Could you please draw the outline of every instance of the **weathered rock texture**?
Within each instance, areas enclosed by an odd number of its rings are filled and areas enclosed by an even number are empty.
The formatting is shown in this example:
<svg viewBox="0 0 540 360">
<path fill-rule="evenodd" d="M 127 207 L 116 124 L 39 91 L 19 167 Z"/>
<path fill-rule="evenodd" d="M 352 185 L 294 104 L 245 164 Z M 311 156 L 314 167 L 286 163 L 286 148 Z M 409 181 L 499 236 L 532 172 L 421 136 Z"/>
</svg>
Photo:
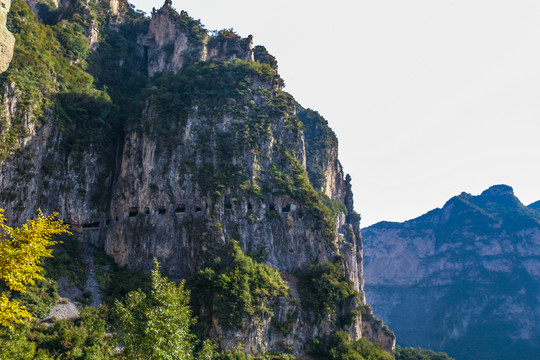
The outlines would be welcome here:
<svg viewBox="0 0 540 360">
<path fill-rule="evenodd" d="M 12 33 L 8 30 L 6 26 L 7 16 L 10 8 L 11 2 L 10 0 L 1 0 L 0 3 L 0 73 L 6 71 L 11 61 L 13 54 L 15 39 Z"/>
<path fill-rule="evenodd" d="M 374 311 L 395 331 L 401 344 L 444 350 L 457 359 L 483 359 L 536 358 L 540 336 L 540 213 L 521 204 L 509 186 L 495 185 L 478 196 L 463 193 L 449 200 L 442 209 L 436 209 L 418 218 L 402 223 L 382 222 L 363 229 L 367 299 L 373 306 Z"/>
<path fill-rule="evenodd" d="M 166 1 L 164 6 L 157 11 L 153 10 L 148 33 L 145 37 L 141 37 L 141 42 L 144 47 L 148 65 L 148 72 L 150 76 L 163 72 L 178 72 L 186 62 L 203 61 L 232 61 L 237 59 L 249 61 L 254 60 L 252 47 L 253 43 L 251 34 L 248 38 L 243 39 L 231 32 L 225 31 L 220 32 L 214 37 L 209 37 L 207 33 L 200 29 L 200 23 L 194 20 L 184 11 L 178 13 L 173 9 L 170 1 Z"/>
<path fill-rule="evenodd" d="M 112 100 L 121 109 L 85 132 L 77 131 L 77 117 L 69 123 L 52 109 L 46 109 L 38 122 L 31 106 L 23 107 L 17 83 L 4 84 L 3 110 L 0 134 L 7 136 L 14 118 L 24 116 L 16 122 L 24 129 L 15 146 L 0 158 L 0 203 L 13 223 L 20 223 L 33 216 L 39 207 L 45 212 L 55 212 L 91 243 L 103 248 L 119 265 L 150 269 L 154 257 L 159 260 L 164 271 L 174 278 L 188 277 L 213 260 L 217 251 L 232 240 L 238 241 L 245 253 L 260 254 L 262 261 L 280 271 L 292 290 L 292 299 L 278 299 L 271 316 L 257 319 L 241 330 L 225 328 L 210 312 L 213 326 L 207 331 L 226 349 L 233 348 L 239 340 L 248 352 L 292 350 L 297 355 L 305 354 L 307 342 L 316 337 L 325 337 L 338 328 L 345 328 L 355 340 L 363 336 L 380 343 L 387 350 L 393 350 L 395 337 L 368 313 L 360 315 L 353 311 L 365 303 L 359 216 L 354 212 L 350 177 L 345 177 L 338 159 L 337 140 L 324 119 L 314 112 L 301 108 L 290 95 L 282 92 L 275 59 L 262 48 L 256 50 L 261 61 L 255 63 L 251 36 L 243 40 L 230 31 L 223 31 L 212 37 L 183 11 L 179 15 L 167 1 L 161 10 L 154 11 L 148 25 L 145 18 L 125 32 L 117 7 L 111 2 L 112 11 L 101 10 L 105 20 L 90 16 L 86 23 L 118 42 L 95 45 L 95 58 L 103 62 L 90 64 L 98 81 L 111 88 Z M 309 309 L 303 308 L 297 287 L 298 278 L 314 263 L 322 264 L 326 261 L 340 263 L 346 277 L 359 296 L 349 298 L 335 314 L 316 322 Z M 106 98 L 89 98 L 91 111 L 110 108 Z M 59 100 L 76 99 L 78 106 L 88 106 L 77 94 L 62 94 Z M 138 67 L 147 70 L 142 79 L 133 79 L 131 70 Z M 291 323 L 291 331 L 285 334 L 276 329 L 275 323 Z M 339 318 L 351 315 L 353 320 L 346 325 L 340 324 Z M 120 80 L 110 80 L 112 74 L 127 74 Z M 124 88 L 123 80 L 142 88 Z M 83 7 L 79 10 L 87 14 L 95 10 Z M 124 46 L 116 52 L 112 44 Z M 70 137 L 67 126 L 77 137 Z M 108 69 L 96 68 L 103 63 Z"/>
</svg>

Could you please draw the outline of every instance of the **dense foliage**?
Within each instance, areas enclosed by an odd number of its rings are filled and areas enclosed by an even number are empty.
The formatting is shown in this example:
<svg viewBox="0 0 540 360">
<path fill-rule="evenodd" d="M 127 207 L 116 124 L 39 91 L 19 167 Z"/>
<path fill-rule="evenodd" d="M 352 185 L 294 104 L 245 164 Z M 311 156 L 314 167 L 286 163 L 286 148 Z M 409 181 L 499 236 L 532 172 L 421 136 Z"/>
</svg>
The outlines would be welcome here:
<svg viewBox="0 0 540 360">
<path fill-rule="evenodd" d="M 110 99 L 104 91 L 95 88 L 92 77 L 85 70 L 87 64 L 85 58 L 88 54 L 88 46 L 86 38 L 84 38 L 81 26 L 76 23 L 68 23 L 62 22 L 55 26 L 49 26 L 39 23 L 36 16 L 28 6 L 21 0 L 16 0 L 12 3 L 8 18 L 8 26 L 14 34 L 16 40 L 14 56 L 8 70 L 0 76 L 0 85 L 16 84 L 16 88 L 11 89 L 18 98 L 18 105 L 8 132 L 2 135 L 0 158 L 4 158 L 16 147 L 19 140 L 26 135 L 24 123 L 29 118 L 39 126 L 44 122 L 44 117 L 47 110 L 56 103 L 57 95 L 61 98 L 70 97 L 89 98 L 100 102 L 100 113 L 110 106 Z M 92 103 L 89 108 L 86 101 L 79 101 L 77 106 L 90 114 L 97 114 Z M 78 131 L 72 121 L 65 121 L 62 127 L 66 130 Z M 92 131 L 100 131 L 101 121 L 91 123 L 97 128 Z M 67 117 L 66 120 L 75 120 L 75 117 Z M 0 123 L 0 129 L 8 124 Z M 2 122 L 7 121 L 2 117 Z"/>
<path fill-rule="evenodd" d="M 279 85 L 282 80 L 269 66 L 261 63 L 237 60 L 230 62 L 198 62 L 183 68 L 178 74 L 163 74 L 149 84 L 146 93 L 153 101 L 161 117 L 169 121 L 172 115 L 177 119 L 182 120 L 197 107 L 200 114 L 207 116 L 219 117 L 225 114 L 230 115 L 244 117 L 247 110 L 245 106 L 238 106 L 237 102 L 250 102 L 249 93 L 269 91 L 275 86 Z M 281 113 L 287 109 L 282 109 L 279 104 L 268 104 L 276 107 L 268 109 Z M 256 81 L 264 84 L 262 88 L 253 86 Z M 276 101 L 269 96 L 267 101 Z"/>
<path fill-rule="evenodd" d="M 176 359 L 188 360 L 193 358 L 194 336 L 190 333 L 190 328 L 195 322 L 191 315 L 191 310 L 189 306 L 189 290 L 184 289 L 184 281 L 177 285 L 163 277 L 159 270 L 159 265 L 156 260 L 156 267 L 151 273 L 152 287 L 148 297 L 141 289 L 128 293 L 124 302 L 116 301 L 117 327 L 124 345 L 123 355 L 128 359 L 153 359 L 157 360 Z"/>
<path fill-rule="evenodd" d="M 267 117 L 286 114 L 288 109 L 287 98 L 280 92 L 273 92 L 272 87 L 280 83 L 281 79 L 273 72 L 269 66 L 255 62 L 237 60 L 232 62 L 199 62 L 185 67 L 178 74 L 163 74 L 150 83 L 145 91 L 145 96 L 151 100 L 153 107 L 158 113 L 158 127 L 159 135 L 166 135 L 174 124 L 183 124 L 189 115 L 197 109 L 198 114 L 208 118 L 211 123 L 226 115 L 233 116 L 237 119 L 251 120 L 239 125 L 245 128 L 234 129 L 242 138 L 237 139 L 234 143 L 242 144 L 242 140 L 248 141 L 245 146 L 255 147 L 254 141 L 260 141 L 269 135 L 269 121 Z M 254 104 L 251 99 L 256 95 L 263 97 L 261 104 Z M 253 87 L 256 81 L 266 85 L 262 87 Z"/>
<path fill-rule="evenodd" d="M 19 228 L 14 228 L 4 224 L 7 220 L 3 213 L 3 209 L 0 209 L 0 280 L 9 290 L 25 293 L 27 284 L 34 285 L 36 279 L 43 279 L 41 273 L 43 259 L 52 256 L 52 251 L 51 247 L 57 243 L 51 236 L 69 232 L 68 227 L 56 218 L 57 213 L 47 217 L 38 210 L 38 217 L 29 220 Z M 9 292 L 3 291 L 0 295 L 0 326 L 11 327 L 14 322 L 23 322 L 23 318 L 28 318 L 32 316 L 25 307 L 17 301 L 10 299 Z"/>
<path fill-rule="evenodd" d="M 323 360 L 393 360 L 394 356 L 390 353 L 381 350 L 378 344 L 372 343 L 362 338 L 356 341 L 351 341 L 349 334 L 343 331 L 336 331 L 330 338 L 328 345 L 324 345 L 321 341 L 315 340 L 311 343 L 311 353 L 315 358 Z"/>
<path fill-rule="evenodd" d="M 278 271 L 266 265 L 256 262 L 251 258 L 244 254 L 237 242 L 232 242 L 228 247 L 227 251 L 217 258 L 212 265 L 201 270 L 197 273 L 190 283 L 191 287 L 196 299 L 208 306 L 224 325 L 237 328 L 246 328 L 246 321 L 253 322 L 258 318 L 265 319 L 273 316 L 272 308 L 278 297 L 290 297 L 290 290 L 281 277 Z"/>
<path fill-rule="evenodd" d="M 427 350 L 419 348 L 402 348 L 399 346 L 397 346 L 396 349 L 395 359 L 398 360 L 454 360 L 445 353 L 439 352 L 438 353 L 431 350 Z"/>
<path fill-rule="evenodd" d="M 277 61 L 275 57 L 269 53 L 265 47 L 260 45 L 256 45 L 253 50 L 254 54 L 254 60 L 263 64 L 267 64 L 273 69 L 277 71 Z"/>
<path fill-rule="evenodd" d="M 317 321 L 328 315 L 335 318 L 338 314 L 338 311 L 346 305 L 346 302 L 355 296 L 355 292 L 352 287 L 351 283 L 346 276 L 341 262 L 339 260 L 332 263 L 327 261 L 324 265 L 314 264 L 310 265 L 308 272 L 300 278 L 299 287 L 300 296 L 305 308 L 313 312 Z M 347 319 L 341 319 L 345 321 L 351 321 L 351 314 L 347 314 Z"/>
<path fill-rule="evenodd" d="M 52 319 L 50 326 L 38 320 L 29 321 L 16 325 L 11 328 L 0 328 L 0 359 L 18 360 L 27 359 L 86 359 L 103 360 L 113 358 L 117 341 L 107 334 L 108 330 L 106 311 L 102 308 L 98 309 L 87 307 L 81 309 L 79 316 L 74 319 Z M 34 317 L 41 319 L 51 311 L 51 307 L 59 301 L 56 281 L 47 278 L 43 281 L 38 281 L 35 286 L 29 287 L 26 293 L 18 299 L 31 312 Z"/>
</svg>

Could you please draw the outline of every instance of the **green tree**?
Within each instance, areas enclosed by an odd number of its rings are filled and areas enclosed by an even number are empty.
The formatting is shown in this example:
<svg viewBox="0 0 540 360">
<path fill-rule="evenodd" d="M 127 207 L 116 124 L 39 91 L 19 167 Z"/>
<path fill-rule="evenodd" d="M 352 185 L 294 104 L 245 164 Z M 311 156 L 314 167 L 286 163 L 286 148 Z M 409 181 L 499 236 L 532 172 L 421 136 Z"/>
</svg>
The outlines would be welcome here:
<svg viewBox="0 0 540 360">
<path fill-rule="evenodd" d="M 395 356 L 396 360 L 455 360 L 451 358 L 445 353 L 441 352 L 433 352 L 435 351 L 419 348 L 402 348 L 399 346 L 396 347 L 396 352 Z"/>
<path fill-rule="evenodd" d="M 122 355 L 128 359 L 157 359 L 161 360 L 176 359 L 188 360 L 193 359 L 193 350 L 195 342 L 195 337 L 190 331 L 189 327 L 195 323 L 189 304 L 190 292 L 184 288 L 184 280 L 177 285 L 161 275 L 158 262 L 154 259 L 156 266 L 151 273 L 152 286 L 149 296 L 140 290 L 129 292 L 124 302 L 116 301 L 116 312 L 118 319 L 118 333 L 123 334 L 122 339 L 125 347 Z"/>
<path fill-rule="evenodd" d="M 344 331 L 336 331 L 331 336 L 327 344 L 319 340 L 314 340 L 311 344 L 311 353 L 316 359 L 327 360 L 394 360 L 394 357 L 391 353 L 381 350 L 379 344 L 370 342 L 363 338 L 356 341 L 351 341 L 349 334 Z"/>
<path fill-rule="evenodd" d="M 52 257 L 51 245 L 55 245 L 57 241 L 52 240 L 52 235 L 65 233 L 69 233 L 68 226 L 56 218 L 56 213 L 50 216 L 45 216 L 39 209 L 37 218 L 30 220 L 19 228 L 12 228 L 5 224 L 6 219 L 1 208 L 0 211 L 0 281 L 4 283 L 9 290 L 25 293 L 27 284 L 35 285 L 35 279 L 44 279 L 39 273 L 43 270 L 41 265 L 44 257 Z M 0 326 L 11 327 L 14 322 L 23 322 L 23 318 L 31 318 L 30 312 L 17 301 L 10 299 L 10 293 L 5 291 L 0 294 Z"/>
</svg>

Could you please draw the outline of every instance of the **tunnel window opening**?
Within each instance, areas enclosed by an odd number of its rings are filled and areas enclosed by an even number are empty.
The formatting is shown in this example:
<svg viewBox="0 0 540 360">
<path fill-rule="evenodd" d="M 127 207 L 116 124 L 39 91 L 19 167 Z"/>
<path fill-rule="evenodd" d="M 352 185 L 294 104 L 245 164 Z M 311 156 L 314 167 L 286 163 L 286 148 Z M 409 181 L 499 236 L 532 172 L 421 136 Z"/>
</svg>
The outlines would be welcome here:
<svg viewBox="0 0 540 360">
<path fill-rule="evenodd" d="M 100 227 L 100 222 L 95 222 L 93 223 L 83 224 L 82 227 L 84 229 L 95 229 Z"/>
<path fill-rule="evenodd" d="M 132 217 L 136 217 L 138 214 L 138 208 L 132 207 L 134 208 L 130 208 L 129 213 L 128 213 L 130 218 Z"/>
<path fill-rule="evenodd" d="M 186 206 L 184 204 L 180 204 L 180 206 L 179 204 L 175 210 L 175 213 L 178 214 L 184 214 L 186 211 Z"/>
</svg>

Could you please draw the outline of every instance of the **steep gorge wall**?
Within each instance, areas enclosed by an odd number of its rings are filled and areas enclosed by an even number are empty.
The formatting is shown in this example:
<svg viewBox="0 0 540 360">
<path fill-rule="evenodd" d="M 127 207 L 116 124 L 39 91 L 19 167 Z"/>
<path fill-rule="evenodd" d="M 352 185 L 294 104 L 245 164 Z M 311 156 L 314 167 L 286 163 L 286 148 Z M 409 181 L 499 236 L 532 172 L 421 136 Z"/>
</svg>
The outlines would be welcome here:
<svg viewBox="0 0 540 360">
<path fill-rule="evenodd" d="M 0 166 L 0 199 L 8 217 L 17 224 L 32 216 L 39 207 L 45 212 L 59 211 L 60 216 L 94 245 L 102 247 L 121 265 L 149 269 L 155 256 L 172 277 L 188 277 L 213 260 L 223 245 L 237 240 L 244 252 L 259 255 L 263 262 L 281 272 L 291 288 L 293 298 L 279 300 L 274 309 L 274 316 L 260 319 L 241 330 L 223 327 L 216 319 L 210 332 L 219 339 L 223 348 L 232 348 L 240 340 L 248 352 L 293 350 L 296 355 L 305 354 L 307 342 L 315 337 L 325 337 L 338 328 L 346 328 L 354 339 L 364 336 L 380 342 L 388 350 L 392 350 L 395 339 L 379 322 L 361 321 L 371 316 L 353 312 L 364 303 L 362 259 L 362 242 L 359 230 L 359 216 L 354 213 L 350 178 L 345 178 L 337 156 L 337 141 L 315 145 L 312 127 L 298 112 L 304 112 L 288 94 L 282 92 L 277 68 L 254 62 L 251 37 L 244 39 L 225 31 L 210 39 L 198 23 L 183 13 L 177 14 L 168 1 L 161 10 L 155 11 L 147 27 L 140 25 L 128 57 L 103 61 L 116 73 L 125 73 L 124 63 L 134 62 L 155 78 L 140 96 L 141 111 L 119 123 L 96 122 L 98 132 L 81 142 L 79 138 L 89 135 L 79 129 L 74 136 L 65 129 L 71 124 L 50 107 L 38 117 L 34 107 L 24 105 L 16 83 L 4 84 L 2 135 L 7 140 L 15 123 L 24 130 L 11 148 L 6 148 Z M 348 299 L 336 315 L 354 317 L 349 325 L 339 324 L 334 315 L 316 322 L 308 309 L 303 308 L 297 287 L 298 277 L 314 263 L 323 265 L 326 261 L 339 263 L 358 297 Z M 112 101 L 100 92 L 92 95 L 89 108 L 87 99 L 76 94 L 63 94 L 59 101 L 69 104 L 72 98 L 101 116 L 124 116 L 128 109 L 115 113 L 114 101 L 124 101 L 117 81 L 106 82 L 108 74 L 98 74 L 96 79 L 111 87 Z M 103 21 L 111 38 L 122 29 L 117 12 L 111 11 L 114 21 Z M 292 331 L 286 334 L 276 330 L 276 323 L 292 322 Z M 317 118 L 317 128 L 334 137 L 323 118 Z M 98 60 L 106 47 L 98 44 L 93 48 Z M 319 184 L 307 175 L 318 173 Z M 113 115 L 100 114 L 103 108 Z M 311 153 L 310 145 L 320 149 Z"/>
</svg>

